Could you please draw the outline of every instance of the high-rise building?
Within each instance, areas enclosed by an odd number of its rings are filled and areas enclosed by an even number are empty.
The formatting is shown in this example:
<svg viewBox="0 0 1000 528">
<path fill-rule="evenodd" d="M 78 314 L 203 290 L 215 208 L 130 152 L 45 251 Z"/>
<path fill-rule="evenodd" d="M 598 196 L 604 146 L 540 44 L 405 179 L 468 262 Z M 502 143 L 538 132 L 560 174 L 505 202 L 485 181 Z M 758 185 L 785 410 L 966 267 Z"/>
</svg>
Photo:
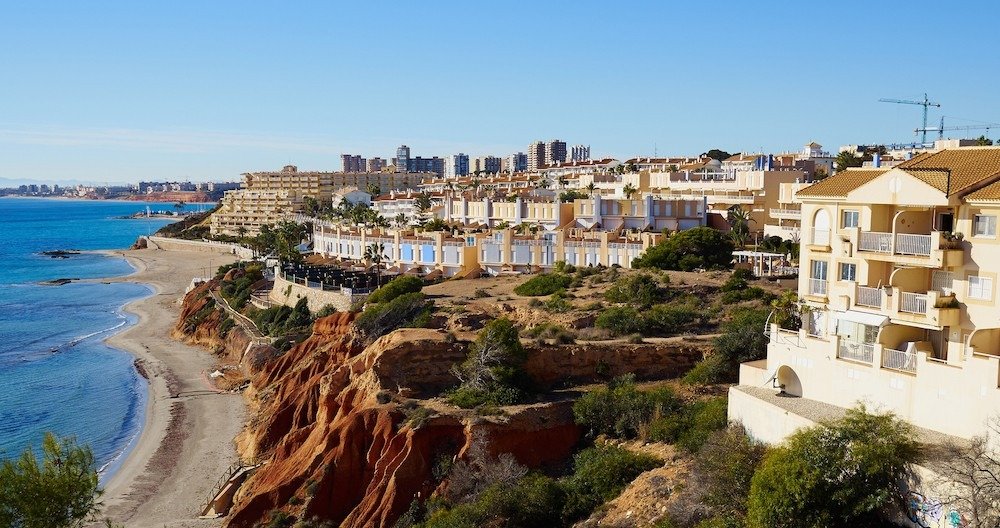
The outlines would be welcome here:
<svg viewBox="0 0 1000 528">
<path fill-rule="evenodd" d="M 519 152 L 511 155 L 504 159 L 504 162 L 501 170 L 509 173 L 522 172 L 528 169 L 528 156 L 524 153 Z"/>
<path fill-rule="evenodd" d="M 373 157 L 368 160 L 367 165 L 367 172 L 381 172 L 386 168 L 387 164 L 385 159 L 378 157 Z"/>
<path fill-rule="evenodd" d="M 590 146 L 580 145 L 576 145 L 571 148 L 570 157 L 570 161 L 586 161 L 590 159 Z"/>
<path fill-rule="evenodd" d="M 567 147 L 566 142 L 557 139 L 553 139 L 546 143 L 544 153 L 545 165 L 553 165 L 557 163 L 563 163 L 566 161 L 567 153 Z"/>
<path fill-rule="evenodd" d="M 426 158 L 417 156 L 409 159 L 408 164 L 408 172 L 426 172 L 433 173 L 443 177 L 445 173 L 445 158 L 436 157 Z"/>
<path fill-rule="evenodd" d="M 463 153 L 459 153 L 447 157 L 445 167 L 445 177 L 450 178 L 455 178 L 459 176 L 466 176 L 469 172 L 469 156 Z"/>
<path fill-rule="evenodd" d="M 359 155 L 342 154 L 341 157 L 343 172 L 365 172 L 367 163 L 366 160 Z"/>
<path fill-rule="evenodd" d="M 410 165 L 410 148 L 406 145 L 402 145 L 397 148 L 397 153 L 394 164 L 396 168 L 396 172 L 407 172 L 408 168 Z"/>
<path fill-rule="evenodd" d="M 469 165 L 469 172 L 473 174 L 486 173 L 499 173 L 501 169 L 501 160 L 499 157 L 489 156 L 480 156 L 470 160 Z"/>
<path fill-rule="evenodd" d="M 541 141 L 535 141 L 528 146 L 527 159 L 527 170 L 531 171 L 536 170 L 546 165 L 545 159 L 546 149 L 545 143 Z"/>
</svg>

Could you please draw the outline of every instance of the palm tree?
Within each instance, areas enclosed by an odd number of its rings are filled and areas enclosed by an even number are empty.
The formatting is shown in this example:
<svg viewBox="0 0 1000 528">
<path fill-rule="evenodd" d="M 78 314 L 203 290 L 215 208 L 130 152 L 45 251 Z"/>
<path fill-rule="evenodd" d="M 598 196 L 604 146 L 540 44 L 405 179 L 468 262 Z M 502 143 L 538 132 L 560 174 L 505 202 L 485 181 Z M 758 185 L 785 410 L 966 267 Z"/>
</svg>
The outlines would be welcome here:
<svg viewBox="0 0 1000 528">
<path fill-rule="evenodd" d="M 587 190 L 590 196 L 593 197 L 596 187 L 595 183 L 592 180 L 586 187 Z"/>
<path fill-rule="evenodd" d="M 407 218 L 405 213 L 399 212 L 395 217 L 395 222 L 397 226 L 398 227 L 402 227 L 406 224 Z"/>
<path fill-rule="evenodd" d="M 727 216 L 727 220 L 731 228 L 731 236 L 735 244 L 740 247 L 744 247 L 749 237 L 750 231 L 750 223 L 755 222 L 750 216 L 750 212 L 738 205 L 733 205 L 728 209 Z"/>
<path fill-rule="evenodd" d="M 558 181 L 560 188 L 565 188 L 566 185 L 568 181 L 563 175 L 559 176 Z"/>
<path fill-rule="evenodd" d="M 631 199 L 633 195 L 634 195 L 639 191 L 636 187 L 630 183 L 628 183 L 623 187 L 622 191 L 626 199 Z"/>
<path fill-rule="evenodd" d="M 551 184 L 550 180 L 544 178 L 537 182 L 536 187 L 542 189 L 547 189 L 549 188 Z"/>
<path fill-rule="evenodd" d="M 378 196 L 382 193 L 379 185 L 373 182 L 374 183 L 368 183 L 366 187 L 366 192 L 372 196 L 373 198 Z"/>
<path fill-rule="evenodd" d="M 380 282 L 381 276 L 381 265 L 384 259 L 385 247 L 383 243 L 373 243 L 366 246 L 363 258 L 369 265 L 375 267 L 377 274 L 377 287 L 381 286 Z"/>
</svg>

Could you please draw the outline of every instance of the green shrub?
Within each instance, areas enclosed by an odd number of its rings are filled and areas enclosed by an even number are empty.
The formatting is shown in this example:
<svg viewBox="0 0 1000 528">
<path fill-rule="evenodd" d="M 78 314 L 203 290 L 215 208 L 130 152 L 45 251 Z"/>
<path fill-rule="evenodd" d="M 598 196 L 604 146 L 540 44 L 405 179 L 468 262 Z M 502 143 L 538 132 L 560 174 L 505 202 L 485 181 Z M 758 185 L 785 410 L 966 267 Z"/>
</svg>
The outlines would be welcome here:
<svg viewBox="0 0 1000 528">
<path fill-rule="evenodd" d="M 645 328 L 645 322 L 638 311 L 634 308 L 623 306 L 616 306 L 605 309 L 595 320 L 594 327 L 606 329 L 617 335 L 626 335 L 634 333 L 641 333 Z"/>
<path fill-rule="evenodd" d="M 475 501 L 450 508 L 440 509 L 430 514 L 428 520 L 420 526 L 427 528 L 476 528 L 482 526 L 504 526 L 532 528 L 542 528 L 562 525 L 561 518 L 561 505 L 565 502 L 563 489 L 555 480 L 541 475 L 529 474 L 513 485 L 495 484 L 486 489 Z"/>
<path fill-rule="evenodd" d="M 671 235 L 664 241 L 647 249 L 641 256 L 633 260 L 633 268 L 654 268 L 674 270 L 691 271 L 697 268 L 710 269 L 719 269 L 728 268 L 731 264 L 734 245 L 730 237 L 710 227 L 698 227 Z"/>
<path fill-rule="evenodd" d="M 669 415 L 681 408 L 681 403 L 673 391 L 666 387 L 648 391 L 638 391 L 632 375 L 617 377 L 604 387 L 585 394 L 574 403 L 573 410 L 575 421 L 586 429 L 589 436 L 605 435 L 626 439 L 637 438 L 641 428 L 655 415 Z"/>
<path fill-rule="evenodd" d="M 766 324 L 769 314 L 768 310 L 753 308 L 741 308 L 733 311 L 730 315 L 730 319 L 724 322 L 721 327 L 722 332 L 714 341 L 715 352 L 720 354 L 729 364 L 733 373 L 739 363 L 765 358 L 768 339 Z"/>
<path fill-rule="evenodd" d="M 684 326 L 696 321 L 701 315 L 695 307 L 685 304 L 661 304 L 652 307 L 644 316 L 644 326 L 646 331 L 651 334 L 662 335 L 673 335 L 681 332 Z"/>
<path fill-rule="evenodd" d="M 564 293 L 563 291 L 558 291 L 551 296 L 544 304 L 544 309 L 549 312 L 554 313 L 565 313 L 571 311 L 573 307 L 572 303 L 568 301 L 569 295 Z"/>
<path fill-rule="evenodd" d="M 566 500 L 563 510 L 563 520 L 570 522 L 586 517 L 597 507 L 617 497 L 626 486 L 640 474 L 662 465 L 663 461 L 649 455 L 633 453 L 623 448 L 615 446 L 598 446 L 581 451 L 574 458 L 574 473 L 563 482 Z"/>
<path fill-rule="evenodd" d="M 560 273 L 573 273 L 576 271 L 576 267 L 574 265 L 566 263 L 565 261 L 555 261 L 554 268 L 555 272 Z"/>
<path fill-rule="evenodd" d="M 513 289 L 515 293 L 522 296 L 533 296 L 533 297 L 550 295 L 568 287 L 572 281 L 572 277 L 566 274 L 558 273 L 544 273 L 535 276 Z"/>
<path fill-rule="evenodd" d="M 468 408 L 484 404 L 499 405 L 508 405 L 520 402 L 525 396 L 529 381 L 523 370 L 523 364 L 526 359 L 526 352 L 520 342 L 517 329 L 511 321 L 504 317 L 490 322 L 479 333 L 476 340 L 470 347 L 468 357 L 455 371 L 461 382 L 461 386 L 448 395 L 449 401 L 458 406 Z"/>
<path fill-rule="evenodd" d="M 371 293 L 367 299 L 367 303 L 381 303 L 388 302 L 404 294 L 410 293 L 421 292 L 423 285 L 423 280 L 418 277 L 404 275 L 400 275 L 390 281 Z"/>
<path fill-rule="evenodd" d="M 894 506 L 899 511 L 906 507 L 900 484 L 908 481 L 911 471 L 910 466 L 918 457 L 919 449 L 911 426 L 889 414 L 870 414 L 861 407 L 848 410 L 844 418 L 836 422 L 800 430 L 789 437 L 784 445 L 771 451 L 752 478 L 748 503 L 747 526 L 751 528 L 845 526 L 878 526 L 882 519 L 880 512 Z"/>
<path fill-rule="evenodd" d="M 491 297 L 491 295 L 489 291 L 485 289 L 479 288 L 475 290 L 474 295 L 475 298 L 486 298 Z"/>
<path fill-rule="evenodd" d="M 334 314 L 338 312 L 337 308 L 331 304 L 327 304 L 322 307 L 316 314 L 315 318 L 317 319 L 329 316 Z"/>
<path fill-rule="evenodd" d="M 697 452 L 711 433 L 725 427 L 727 423 L 727 399 L 722 397 L 705 400 L 697 401 L 684 406 L 676 413 L 661 416 L 656 418 L 649 424 L 648 433 L 650 439 L 661 442 L 674 443 L 688 452 Z"/>
<path fill-rule="evenodd" d="M 387 302 L 370 305 L 355 321 L 356 326 L 369 342 L 396 329 L 404 327 L 419 327 L 424 326 L 428 323 L 433 307 L 433 302 L 427 300 L 424 294 L 419 292 L 412 292 L 403 294 Z"/>
<path fill-rule="evenodd" d="M 682 379 L 683 383 L 691 385 L 707 385 L 721 383 L 725 381 L 729 375 L 731 369 L 722 356 L 718 354 L 712 354 L 704 358 L 695 365 L 691 370 L 686 373 Z"/>
<path fill-rule="evenodd" d="M 640 273 L 619 278 L 604 294 L 606 300 L 613 303 L 621 303 L 640 308 L 645 308 L 665 299 L 668 293 L 667 289 L 662 287 L 656 277 L 646 273 Z"/>
</svg>

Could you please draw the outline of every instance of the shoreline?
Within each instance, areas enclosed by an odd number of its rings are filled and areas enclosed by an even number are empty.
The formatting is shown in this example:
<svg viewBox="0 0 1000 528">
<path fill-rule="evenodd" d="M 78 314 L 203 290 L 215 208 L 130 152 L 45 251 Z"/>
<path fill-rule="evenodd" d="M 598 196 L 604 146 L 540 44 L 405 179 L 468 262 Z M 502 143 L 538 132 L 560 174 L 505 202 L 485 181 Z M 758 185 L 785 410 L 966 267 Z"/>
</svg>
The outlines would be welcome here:
<svg viewBox="0 0 1000 528">
<path fill-rule="evenodd" d="M 102 516 L 131 527 L 174 527 L 217 526 L 219 521 L 198 519 L 205 498 L 223 471 L 236 459 L 234 439 L 243 426 L 245 410 L 242 395 L 218 392 L 204 376 L 214 364 L 215 358 L 208 350 L 173 340 L 170 336 L 185 289 L 206 265 L 220 265 L 236 259 L 232 255 L 210 252 L 142 249 L 119 251 L 104 251 L 107 255 L 125 259 L 134 271 L 127 275 L 92 280 L 103 282 L 129 282 L 149 287 L 152 293 L 123 305 L 122 311 L 135 317 L 137 322 L 104 339 L 105 344 L 132 355 L 138 374 L 146 379 L 147 393 L 142 430 L 123 452 L 124 458 L 109 476 L 104 488 Z"/>
</svg>

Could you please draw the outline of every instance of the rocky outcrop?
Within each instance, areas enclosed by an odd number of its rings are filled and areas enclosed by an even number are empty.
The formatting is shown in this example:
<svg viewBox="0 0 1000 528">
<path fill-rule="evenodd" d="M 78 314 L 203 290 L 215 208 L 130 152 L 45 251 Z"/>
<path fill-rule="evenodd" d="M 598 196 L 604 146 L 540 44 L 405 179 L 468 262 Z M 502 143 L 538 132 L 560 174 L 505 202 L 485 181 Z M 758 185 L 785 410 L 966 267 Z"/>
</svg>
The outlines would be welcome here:
<svg viewBox="0 0 1000 528">
<path fill-rule="evenodd" d="M 227 521 L 229 527 L 251 527 L 275 508 L 290 511 L 300 518 L 320 517 L 348 527 L 390 526 L 418 495 L 426 498 L 440 483 L 433 473 L 435 464 L 466 454 L 475 439 L 486 439 L 488 452 L 509 452 L 530 468 L 563 462 L 579 439 L 579 431 L 573 420 L 569 402 L 547 403 L 512 408 L 508 416 L 485 417 L 432 402 L 404 401 L 407 396 L 424 396 L 437 393 L 454 383 L 448 369 L 465 355 L 464 347 L 439 330 L 401 329 L 363 348 L 349 324 L 351 315 L 339 314 L 316 321 L 314 335 L 288 352 L 253 379 L 253 396 L 259 406 L 257 416 L 240 440 L 241 449 L 249 454 L 270 455 L 270 461 L 245 484 Z"/>
<path fill-rule="evenodd" d="M 701 360 L 708 348 L 706 342 L 671 340 L 659 342 L 636 344 L 592 342 L 571 345 L 536 347 L 530 349 L 525 369 L 539 387 L 545 389 L 561 385 L 588 383 L 609 379 L 621 375 L 631 373 L 640 379 L 662 379 L 678 377 L 692 368 L 697 361 Z"/>
</svg>

